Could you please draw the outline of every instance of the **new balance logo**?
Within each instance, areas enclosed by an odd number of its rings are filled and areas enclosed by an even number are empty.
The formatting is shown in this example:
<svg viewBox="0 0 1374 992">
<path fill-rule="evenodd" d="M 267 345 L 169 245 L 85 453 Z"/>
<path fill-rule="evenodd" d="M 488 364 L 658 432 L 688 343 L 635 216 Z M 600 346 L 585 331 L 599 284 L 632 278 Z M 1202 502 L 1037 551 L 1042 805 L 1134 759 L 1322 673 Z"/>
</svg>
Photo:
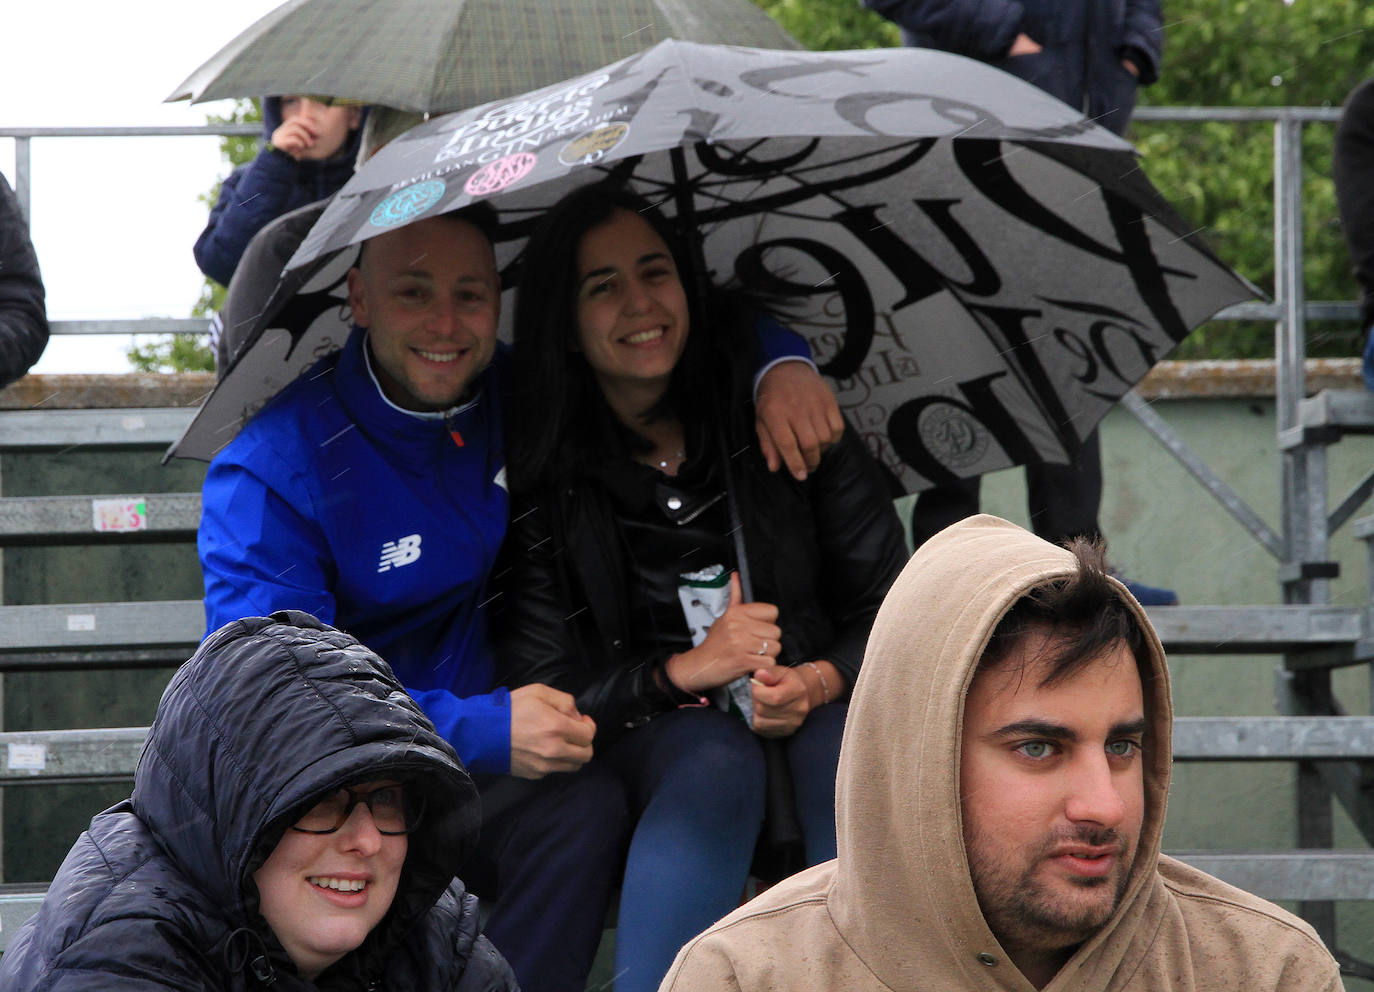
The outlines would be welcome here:
<svg viewBox="0 0 1374 992">
<path fill-rule="evenodd" d="M 394 567 L 398 568 L 415 562 L 421 556 L 421 534 L 413 534 L 391 542 L 386 542 L 382 548 L 379 564 L 378 573 L 386 572 Z"/>
</svg>

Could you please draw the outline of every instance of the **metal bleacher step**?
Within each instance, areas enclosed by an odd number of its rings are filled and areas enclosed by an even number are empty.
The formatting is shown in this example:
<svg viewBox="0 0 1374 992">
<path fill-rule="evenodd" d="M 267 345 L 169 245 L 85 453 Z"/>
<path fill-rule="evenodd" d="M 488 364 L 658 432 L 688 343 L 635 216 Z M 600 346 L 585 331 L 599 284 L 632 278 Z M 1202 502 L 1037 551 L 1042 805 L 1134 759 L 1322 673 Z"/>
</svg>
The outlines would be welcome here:
<svg viewBox="0 0 1374 992">
<path fill-rule="evenodd" d="M 0 733 L 0 786 L 61 782 L 76 783 L 127 781 L 132 779 L 147 733 L 147 727 L 66 730 L 14 731 Z"/>
<path fill-rule="evenodd" d="M 204 620 L 201 600 L 171 601 L 0 607 L 0 670 L 43 665 L 45 656 L 89 654 L 95 650 L 117 659 L 115 652 L 156 648 L 184 653 L 172 663 L 183 660 L 200 641 Z M 1354 647 L 1368 642 L 1369 611 L 1362 607 L 1307 606 L 1181 606 L 1148 608 L 1147 612 L 1168 651 L 1178 654 L 1270 654 L 1341 649 L 1348 655 L 1341 663 L 1359 660 Z M 189 504 L 179 512 L 190 515 Z"/>
<path fill-rule="evenodd" d="M 1266 606 L 1175 606 L 1146 608 L 1147 615 L 1168 652 L 1180 654 L 1247 654 L 1292 653 L 1318 649 L 1353 648 L 1369 638 L 1369 610 L 1363 607 L 1300 605 Z"/>
<path fill-rule="evenodd" d="M 49 410 L 41 409 L 0 411 L 0 449 L 10 451 L 68 449 L 95 447 L 152 447 L 169 445 L 180 437 L 196 413 L 195 408 L 145 408 Z"/>
<path fill-rule="evenodd" d="M 1280 450 L 1291 451 L 1309 444 L 1331 444 L 1346 435 L 1361 435 L 1374 434 L 1374 394 L 1366 390 L 1338 390 L 1326 389 L 1300 401 L 1297 410 L 1297 425 L 1280 432 L 1278 438 Z"/>
<path fill-rule="evenodd" d="M 0 546 L 8 546 L 141 541 L 193 541 L 199 524 L 201 509 L 201 493 L 173 493 L 169 494 L 17 497 L 0 498 Z"/>
<path fill-rule="evenodd" d="M 205 616 L 202 599 L 187 600 L 12 606 L 0 607 L 0 672 L 39 668 L 164 666 L 181 664 L 195 649 L 204 633 Z"/>
<path fill-rule="evenodd" d="M 1214 761 L 1231 760 L 1270 761 L 1374 758 L 1374 717 L 1178 717 L 1174 722 L 1173 753 L 1177 761 Z M 131 779 L 147 731 L 145 727 L 66 730 L 14 731 L 0 733 L 0 786 L 39 781 L 103 781 Z"/>
<path fill-rule="evenodd" d="M 1240 760 L 1253 761 L 1347 759 L 1374 759 L 1374 717 L 1298 716 L 1247 717 L 1175 717 L 1173 731 L 1173 752 L 1175 760 L 1200 761 Z"/>
<path fill-rule="evenodd" d="M 1205 851 L 1168 852 L 1174 857 L 1198 869 L 1263 898 L 1279 901 L 1364 900 L 1374 898 L 1374 852 L 1368 849 L 1348 850 L 1311 849 L 1305 850 Z"/>
</svg>

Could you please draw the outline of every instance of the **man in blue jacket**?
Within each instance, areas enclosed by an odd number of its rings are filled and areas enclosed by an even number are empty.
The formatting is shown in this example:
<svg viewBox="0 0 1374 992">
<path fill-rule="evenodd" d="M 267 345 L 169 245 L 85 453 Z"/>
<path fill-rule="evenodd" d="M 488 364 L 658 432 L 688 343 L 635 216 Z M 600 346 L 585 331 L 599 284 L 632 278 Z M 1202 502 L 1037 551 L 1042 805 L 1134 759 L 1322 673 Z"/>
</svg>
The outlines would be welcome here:
<svg viewBox="0 0 1374 992">
<path fill-rule="evenodd" d="M 1160 0 L 863 0 L 865 6 L 899 25 L 906 45 L 939 49 L 983 61 L 1031 83 L 1084 113 L 1087 117 L 1120 135 L 1126 131 L 1139 87 L 1157 80 L 1164 41 Z M 1029 518 L 1034 533 L 1056 544 L 1074 536 L 1101 537 L 1098 516 L 1102 493 L 1102 470 L 1099 435 L 1096 429 L 1083 438 L 1074 464 L 1026 466 Z M 912 511 L 913 539 L 917 545 L 952 522 L 979 511 L 979 482 L 976 478 L 922 492 Z M 1173 591 L 1128 582 L 1133 594 L 1146 606 L 1178 602 Z"/>
<path fill-rule="evenodd" d="M 501 892 L 486 931 L 528 989 L 581 989 L 592 963 L 627 832 L 625 799 L 617 780 L 589 762 L 595 726 L 568 695 L 545 685 L 496 689 L 487 631 L 488 576 L 506 530 L 507 511 L 500 403 L 507 358 L 496 340 L 501 288 L 489 237 L 491 213 L 471 208 L 417 222 L 370 240 L 347 281 L 355 328 L 347 344 L 283 391 L 215 458 L 205 479 L 199 549 L 205 575 L 208 630 L 238 617 L 298 608 L 345 629 L 384 658 L 483 786 L 484 820 L 478 866 L 464 874 L 479 891 L 485 871 Z M 815 379 L 799 414 L 772 436 L 790 435 L 810 456 L 842 426 L 833 399 L 814 371 L 793 361 L 768 375 Z M 795 469 L 804 473 L 800 454 L 790 452 Z"/>
</svg>

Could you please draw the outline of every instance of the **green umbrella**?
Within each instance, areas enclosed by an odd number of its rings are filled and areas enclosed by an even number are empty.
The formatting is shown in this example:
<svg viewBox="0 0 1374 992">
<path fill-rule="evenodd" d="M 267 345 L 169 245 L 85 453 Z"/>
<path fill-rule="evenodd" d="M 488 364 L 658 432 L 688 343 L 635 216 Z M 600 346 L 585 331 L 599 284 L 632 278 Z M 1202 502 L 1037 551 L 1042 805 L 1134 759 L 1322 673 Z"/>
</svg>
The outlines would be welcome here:
<svg viewBox="0 0 1374 992">
<path fill-rule="evenodd" d="M 513 96 L 608 64 L 667 39 L 793 50 L 802 46 L 749 0 L 291 0 L 255 23 L 194 72 L 167 99 L 201 101 L 291 93 L 322 95 L 420 112 L 452 111 Z"/>
</svg>

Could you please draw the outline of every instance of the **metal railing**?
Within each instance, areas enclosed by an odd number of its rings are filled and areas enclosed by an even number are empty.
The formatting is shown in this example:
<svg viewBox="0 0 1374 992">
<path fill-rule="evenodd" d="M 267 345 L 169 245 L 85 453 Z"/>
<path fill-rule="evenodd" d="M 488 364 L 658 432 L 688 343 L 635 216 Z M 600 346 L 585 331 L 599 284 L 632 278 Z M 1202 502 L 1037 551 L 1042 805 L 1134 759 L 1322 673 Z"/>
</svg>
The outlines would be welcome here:
<svg viewBox="0 0 1374 992">
<path fill-rule="evenodd" d="M 25 220 L 31 220 L 32 180 L 32 143 L 35 139 L 90 138 L 104 137 L 255 136 L 262 132 L 259 124 L 207 125 L 193 126 L 91 127 L 0 127 L 0 138 L 13 138 L 15 145 L 14 189 Z M 50 322 L 50 333 L 68 335 L 105 334 L 152 334 L 209 333 L 209 319 L 188 316 L 184 318 L 154 318 L 111 320 L 58 320 Z"/>
<path fill-rule="evenodd" d="M 1142 122 L 1185 122 L 1272 123 L 1275 130 L 1275 242 L 1276 284 L 1273 302 L 1237 304 L 1217 314 L 1217 319 L 1277 322 L 1284 328 L 1276 338 L 1276 355 L 1279 359 L 1280 430 L 1293 425 L 1297 401 L 1302 398 L 1305 321 L 1350 321 L 1359 316 L 1357 303 L 1344 301 L 1306 302 L 1302 286 L 1301 135 L 1304 124 L 1338 122 L 1340 109 L 1292 107 L 1264 108 L 1186 107 L 1140 107 L 1134 112 L 1134 120 Z M 259 124 L 198 125 L 194 126 L 100 127 L 0 127 L 0 137 L 15 140 L 15 191 L 26 219 L 31 212 L 32 141 L 99 137 L 256 136 L 262 132 Z M 188 317 L 132 320 L 74 320 L 53 322 L 52 331 L 58 334 L 130 334 L 205 333 L 209 320 Z"/>
</svg>

